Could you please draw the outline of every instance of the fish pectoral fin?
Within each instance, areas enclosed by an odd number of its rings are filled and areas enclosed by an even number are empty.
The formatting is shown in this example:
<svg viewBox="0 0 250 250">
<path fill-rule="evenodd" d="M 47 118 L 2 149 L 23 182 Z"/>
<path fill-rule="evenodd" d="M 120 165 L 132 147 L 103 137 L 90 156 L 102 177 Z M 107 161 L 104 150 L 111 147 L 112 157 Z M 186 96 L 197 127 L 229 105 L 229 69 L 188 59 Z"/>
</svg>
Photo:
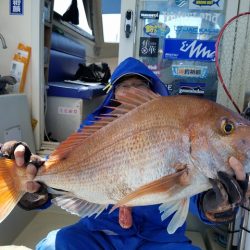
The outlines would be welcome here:
<svg viewBox="0 0 250 250">
<path fill-rule="evenodd" d="M 175 212 L 175 213 L 170 222 L 168 225 L 167 230 L 168 233 L 171 234 L 175 233 L 176 230 L 183 225 L 186 220 L 188 214 L 190 198 L 184 198 L 183 199 L 175 201 L 169 203 L 165 203 L 159 206 L 160 213 L 162 213 L 161 216 L 162 221 L 169 217 L 169 216 Z"/>
<path fill-rule="evenodd" d="M 53 204 L 54 204 L 60 207 L 70 213 L 73 214 L 77 215 L 81 217 L 89 217 L 95 214 L 97 215 L 95 217 L 99 216 L 108 206 L 109 205 L 98 204 L 92 203 L 81 199 L 75 196 L 67 195 L 63 195 L 52 199 Z"/>
<path fill-rule="evenodd" d="M 188 170 L 186 166 L 185 168 L 170 175 L 165 176 L 148 184 L 142 186 L 133 192 L 129 194 L 126 196 L 111 208 L 110 213 L 116 209 L 117 208 L 124 205 L 128 205 L 130 201 L 142 196 L 155 193 L 165 192 L 169 193 L 178 187 L 183 186 L 183 179 L 187 179 L 182 177 L 184 176 L 188 176 Z M 189 183 L 185 184 L 188 185 Z"/>
</svg>

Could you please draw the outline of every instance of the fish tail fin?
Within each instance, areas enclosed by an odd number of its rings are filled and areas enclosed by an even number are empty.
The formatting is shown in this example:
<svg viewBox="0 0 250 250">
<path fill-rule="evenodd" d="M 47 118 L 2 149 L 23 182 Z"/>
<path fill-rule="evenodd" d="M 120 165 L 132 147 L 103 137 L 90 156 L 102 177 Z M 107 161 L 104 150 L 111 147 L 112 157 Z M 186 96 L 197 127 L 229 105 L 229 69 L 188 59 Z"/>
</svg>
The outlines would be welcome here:
<svg viewBox="0 0 250 250">
<path fill-rule="evenodd" d="M 3 158 L 1 159 L 0 160 L 0 223 L 7 217 L 14 208 L 20 199 L 22 197 L 23 193 L 20 188 L 20 178 L 17 177 L 15 161 Z"/>
<path fill-rule="evenodd" d="M 219 7 L 221 7 L 219 5 L 219 1 L 221 0 L 217 0 L 215 4 Z"/>
</svg>

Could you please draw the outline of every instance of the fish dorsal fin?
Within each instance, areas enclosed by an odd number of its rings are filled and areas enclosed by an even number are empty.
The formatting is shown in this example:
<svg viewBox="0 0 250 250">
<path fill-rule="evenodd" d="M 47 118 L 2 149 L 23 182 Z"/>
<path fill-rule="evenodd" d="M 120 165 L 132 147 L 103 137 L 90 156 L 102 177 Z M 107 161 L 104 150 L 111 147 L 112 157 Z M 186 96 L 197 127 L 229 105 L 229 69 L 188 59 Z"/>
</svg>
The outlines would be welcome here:
<svg viewBox="0 0 250 250">
<path fill-rule="evenodd" d="M 121 206 L 126 205 L 131 201 L 139 197 L 150 194 L 154 193 L 163 192 L 170 192 L 177 187 L 179 187 L 183 185 L 182 180 L 184 175 L 185 176 L 186 176 L 188 171 L 186 167 L 183 169 L 170 175 L 165 176 L 159 179 L 148 184 L 142 186 L 138 189 L 126 196 L 116 204 L 114 205 L 110 211 L 111 212 L 115 210 L 117 208 Z"/>
<path fill-rule="evenodd" d="M 106 108 L 110 108 L 111 112 L 97 116 L 95 117 L 96 121 L 92 121 L 92 124 L 86 126 L 81 130 L 72 134 L 55 149 L 49 157 L 49 161 L 54 161 L 61 160 L 67 158 L 68 154 L 78 146 L 83 143 L 83 141 L 93 135 L 97 131 L 101 129 L 120 117 L 126 114 L 132 110 L 143 104 L 148 102 L 158 97 L 159 95 L 152 92 L 137 88 L 133 87 L 123 91 L 123 95 L 117 100 L 112 100 L 120 105 L 116 106 L 114 105 L 112 106 L 106 106 Z"/>
<path fill-rule="evenodd" d="M 95 218 L 96 217 L 108 207 L 108 205 L 103 205 L 92 203 L 86 201 L 76 197 L 73 195 L 65 195 L 57 197 L 53 199 L 52 200 L 53 204 L 54 204 L 60 207 L 70 213 L 73 214 L 77 215 L 81 217 L 89 217 L 95 214 L 96 214 Z"/>
</svg>

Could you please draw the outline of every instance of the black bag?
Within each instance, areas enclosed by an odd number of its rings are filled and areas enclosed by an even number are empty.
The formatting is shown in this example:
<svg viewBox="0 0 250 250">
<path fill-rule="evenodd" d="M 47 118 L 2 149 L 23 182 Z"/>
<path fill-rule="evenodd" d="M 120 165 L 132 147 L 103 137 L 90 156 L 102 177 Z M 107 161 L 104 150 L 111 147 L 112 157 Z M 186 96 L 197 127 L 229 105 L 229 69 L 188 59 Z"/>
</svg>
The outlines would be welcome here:
<svg viewBox="0 0 250 250">
<path fill-rule="evenodd" d="M 11 76 L 1 76 L 0 74 L 0 95 L 5 94 L 9 94 L 9 92 L 6 88 L 7 85 L 13 85 L 17 83 L 17 81 L 15 77 Z"/>
<path fill-rule="evenodd" d="M 99 65 L 95 64 L 91 64 L 87 66 L 85 65 L 87 64 L 79 64 L 79 67 L 75 75 L 75 80 L 78 80 L 86 82 L 95 82 L 108 83 L 108 81 L 111 76 L 110 68 L 109 67 L 107 63 L 102 63 Z"/>
</svg>

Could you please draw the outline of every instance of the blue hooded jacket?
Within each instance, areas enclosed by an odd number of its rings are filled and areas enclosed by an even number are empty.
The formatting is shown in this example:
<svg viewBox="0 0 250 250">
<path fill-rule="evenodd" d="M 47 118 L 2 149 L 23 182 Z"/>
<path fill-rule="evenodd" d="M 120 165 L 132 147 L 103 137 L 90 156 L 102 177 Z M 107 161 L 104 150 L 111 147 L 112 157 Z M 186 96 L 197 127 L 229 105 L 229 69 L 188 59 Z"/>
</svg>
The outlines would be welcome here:
<svg viewBox="0 0 250 250">
<path fill-rule="evenodd" d="M 55 241 L 56 249 L 132 249 L 136 249 L 145 242 L 152 245 L 145 249 L 162 249 L 160 245 L 169 247 L 164 249 L 176 249 L 193 250 L 198 248 L 191 245 L 190 241 L 185 235 L 185 224 L 181 227 L 173 234 L 168 234 L 166 230 L 172 216 L 161 222 L 161 215 L 158 209 L 159 205 L 150 205 L 152 206 L 134 207 L 132 208 L 133 223 L 132 227 L 128 229 L 121 228 L 118 221 L 118 208 L 109 215 L 109 208 L 104 211 L 96 218 L 93 216 L 89 218 L 84 218 L 74 225 L 63 228 L 53 234 L 49 234 L 47 238 L 40 242 L 38 249 L 53 249 L 48 247 L 48 244 Z M 133 58 L 127 58 L 115 70 L 111 78 L 111 83 L 112 87 L 104 101 L 82 124 L 80 128 L 82 130 L 86 124 L 91 124 L 95 116 L 99 115 L 106 112 L 104 106 L 109 104 L 114 95 L 114 89 L 121 78 L 127 75 L 140 75 L 147 78 L 151 81 L 151 90 L 164 96 L 168 96 L 168 90 L 162 81 L 146 66 L 141 62 Z M 191 198 L 190 209 L 196 214 L 201 215 L 198 206 L 198 196 Z"/>
</svg>

